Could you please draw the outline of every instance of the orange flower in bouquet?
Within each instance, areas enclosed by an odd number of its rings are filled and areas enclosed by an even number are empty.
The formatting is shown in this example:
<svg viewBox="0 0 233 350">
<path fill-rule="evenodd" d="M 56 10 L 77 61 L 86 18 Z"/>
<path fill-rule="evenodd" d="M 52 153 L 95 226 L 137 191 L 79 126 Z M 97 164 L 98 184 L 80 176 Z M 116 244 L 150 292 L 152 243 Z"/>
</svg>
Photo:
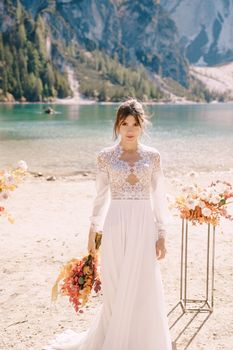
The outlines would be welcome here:
<svg viewBox="0 0 233 350">
<path fill-rule="evenodd" d="M 80 309 L 88 302 L 92 289 L 97 293 L 101 290 L 101 282 L 99 273 L 98 269 L 99 257 L 99 248 L 101 244 L 102 234 L 103 233 L 97 232 L 95 237 L 96 253 L 94 254 L 90 253 L 80 258 L 72 259 L 65 264 L 62 268 L 54 285 L 52 288 L 52 293 L 51 297 L 52 301 L 56 300 L 59 292 L 63 296 L 68 296 L 70 301 L 73 305 L 76 312 L 84 312 Z"/>
</svg>

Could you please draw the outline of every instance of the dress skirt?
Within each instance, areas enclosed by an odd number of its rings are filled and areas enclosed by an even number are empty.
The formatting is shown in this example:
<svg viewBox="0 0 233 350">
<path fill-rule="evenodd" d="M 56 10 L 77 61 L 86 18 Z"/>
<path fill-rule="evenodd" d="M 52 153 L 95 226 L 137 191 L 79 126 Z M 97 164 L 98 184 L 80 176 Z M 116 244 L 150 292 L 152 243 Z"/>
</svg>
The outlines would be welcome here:
<svg viewBox="0 0 233 350">
<path fill-rule="evenodd" d="M 103 233 L 100 251 L 100 268 L 103 296 L 103 302 L 98 312 L 87 331 L 79 333 L 69 330 L 59 335 L 48 345 L 42 349 L 78 350 L 172 350 L 172 348 L 162 281 L 159 263 L 156 257 L 155 245 L 157 238 L 157 229 L 151 206 L 151 201 L 147 199 L 132 200 L 128 199 L 112 199 L 108 208 L 103 227 Z"/>
</svg>

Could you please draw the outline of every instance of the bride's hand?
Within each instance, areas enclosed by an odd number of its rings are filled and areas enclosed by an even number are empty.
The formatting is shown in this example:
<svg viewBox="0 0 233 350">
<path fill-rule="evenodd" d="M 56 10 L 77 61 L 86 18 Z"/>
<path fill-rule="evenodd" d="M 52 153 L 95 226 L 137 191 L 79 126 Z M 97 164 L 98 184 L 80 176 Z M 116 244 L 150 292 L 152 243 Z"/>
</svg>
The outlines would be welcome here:
<svg viewBox="0 0 233 350">
<path fill-rule="evenodd" d="M 165 245 L 165 239 L 163 238 L 159 238 L 156 242 L 156 255 L 158 260 L 159 260 L 165 257 L 165 255 L 167 251 Z"/>
<path fill-rule="evenodd" d="M 90 227 L 88 239 L 88 247 L 87 245 L 88 253 L 90 253 L 95 254 L 96 252 L 96 246 L 95 242 L 96 232 L 93 231 L 91 227 Z"/>
</svg>

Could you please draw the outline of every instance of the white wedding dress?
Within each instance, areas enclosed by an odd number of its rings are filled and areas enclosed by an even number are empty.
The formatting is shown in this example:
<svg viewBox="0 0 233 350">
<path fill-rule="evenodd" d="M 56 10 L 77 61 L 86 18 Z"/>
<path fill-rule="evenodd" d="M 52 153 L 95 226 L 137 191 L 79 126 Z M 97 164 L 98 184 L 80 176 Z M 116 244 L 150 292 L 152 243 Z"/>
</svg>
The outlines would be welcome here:
<svg viewBox="0 0 233 350">
<path fill-rule="evenodd" d="M 133 164 L 125 160 L 125 154 L 119 142 L 112 146 L 103 148 L 98 154 L 97 159 L 96 190 L 97 194 L 94 202 L 92 215 L 90 218 L 93 229 L 97 231 L 103 231 L 102 241 L 100 249 L 101 263 L 100 267 L 103 296 L 103 302 L 89 329 L 84 332 L 77 332 L 68 330 L 56 336 L 43 350 L 51 349 L 68 350 L 171 350 L 172 348 L 162 281 L 159 263 L 155 251 L 155 243 L 158 238 L 166 235 L 166 225 L 173 220 L 168 209 L 160 152 L 156 149 L 138 142 L 137 151 L 138 157 Z"/>
</svg>

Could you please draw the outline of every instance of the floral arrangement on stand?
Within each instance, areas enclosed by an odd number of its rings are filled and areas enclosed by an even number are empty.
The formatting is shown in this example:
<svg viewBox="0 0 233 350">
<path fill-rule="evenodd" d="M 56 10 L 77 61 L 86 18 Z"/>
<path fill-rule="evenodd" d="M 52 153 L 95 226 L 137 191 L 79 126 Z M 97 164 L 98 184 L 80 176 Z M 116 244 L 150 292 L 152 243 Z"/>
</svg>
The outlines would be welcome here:
<svg viewBox="0 0 233 350">
<path fill-rule="evenodd" d="M 10 195 L 10 192 L 15 190 L 18 186 L 24 176 L 28 174 L 27 169 L 29 168 L 28 167 L 25 161 L 21 160 L 22 161 L 19 161 L 16 168 L 12 168 L 7 170 L 0 170 L 0 202 L 8 199 Z M 1 205 L 0 206 L 0 218 L 4 216 L 5 217 L 7 218 L 9 222 L 13 224 L 14 223 L 14 219 L 12 215 L 6 210 L 5 206 Z"/>
<path fill-rule="evenodd" d="M 95 237 L 96 253 L 94 254 L 90 253 L 82 257 L 70 260 L 63 266 L 53 287 L 52 286 L 51 300 L 54 301 L 56 300 L 59 293 L 63 296 L 68 296 L 70 301 L 73 305 L 76 312 L 83 313 L 82 309 L 88 301 L 91 293 L 92 289 L 97 293 L 101 290 L 101 282 L 98 269 L 99 253 L 99 248 L 101 244 L 102 234 L 101 232 L 97 232 Z"/>
<path fill-rule="evenodd" d="M 229 220 L 233 221 L 233 215 L 230 215 L 227 210 L 227 206 L 233 202 L 229 200 L 233 198 L 233 187 L 229 182 L 217 180 L 205 188 L 200 186 L 195 183 L 191 185 L 185 186 L 182 189 L 182 194 L 176 197 L 175 201 L 171 205 L 171 207 L 178 209 L 180 213 L 180 217 L 183 219 L 187 219 L 192 222 L 193 225 L 201 224 L 205 223 L 209 223 L 215 226 L 219 225 L 221 217 L 224 217 Z"/>
</svg>

